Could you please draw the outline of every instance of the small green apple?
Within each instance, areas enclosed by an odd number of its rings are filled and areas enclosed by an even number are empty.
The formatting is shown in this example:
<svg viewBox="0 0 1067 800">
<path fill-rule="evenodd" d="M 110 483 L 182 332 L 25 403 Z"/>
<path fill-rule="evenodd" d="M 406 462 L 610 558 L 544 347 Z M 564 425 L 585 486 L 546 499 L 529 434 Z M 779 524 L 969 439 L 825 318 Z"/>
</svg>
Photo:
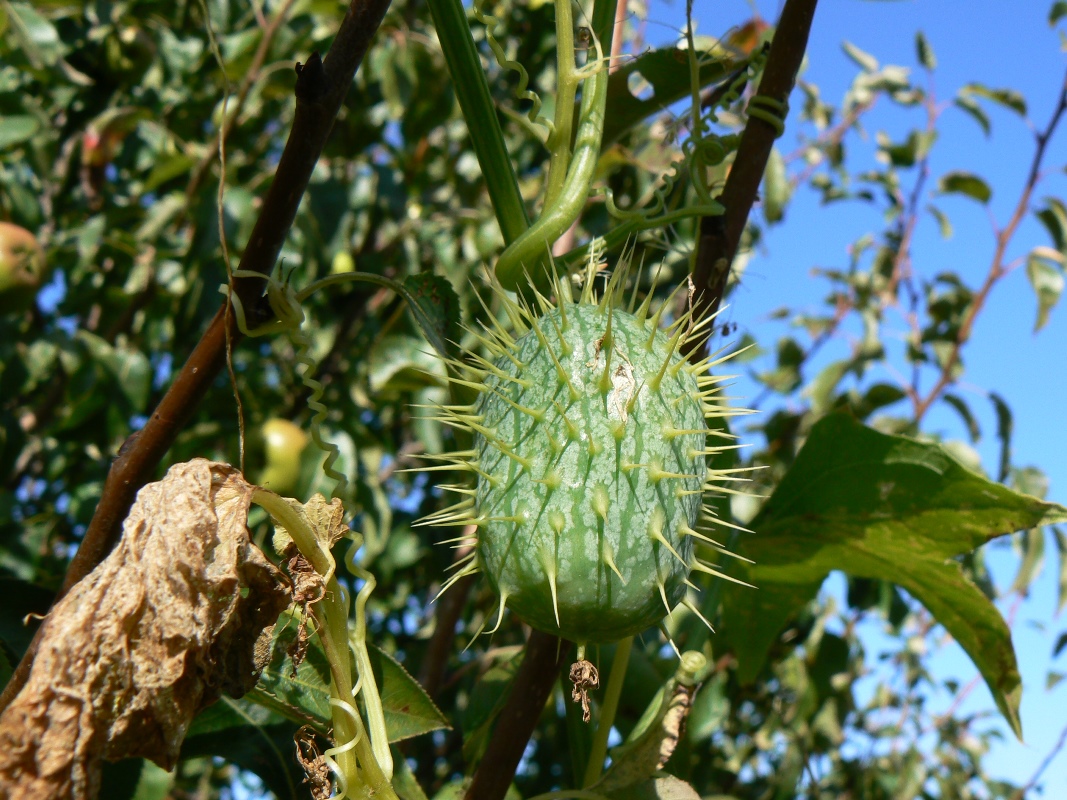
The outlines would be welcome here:
<svg viewBox="0 0 1067 800">
<path fill-rule="evenodd" d="M 257 477 L 258 484 L 279 494 L 289 496 L 295 492 L 298 486 L 301 473 L 301 457 L 311 437 L 291 421 L 280 418 L 273 418 L 266 421 L 258 432 L 262 442 L 263 466 Z"/>
</svg>

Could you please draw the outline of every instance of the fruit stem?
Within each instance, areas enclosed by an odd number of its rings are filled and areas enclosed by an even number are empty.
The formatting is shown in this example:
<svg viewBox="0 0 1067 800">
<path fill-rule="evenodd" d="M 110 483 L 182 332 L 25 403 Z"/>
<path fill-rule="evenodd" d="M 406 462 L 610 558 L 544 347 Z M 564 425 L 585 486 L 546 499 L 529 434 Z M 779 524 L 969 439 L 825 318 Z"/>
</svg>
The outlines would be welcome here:
<svg viewBox="0 0 1067 800">
<path fill-rule="evenodd" d="M 633 636 L 622 639 L 616 646 L 615 653 L 602 704 L 597 727 L 591 747 L 590 755 L 582 785 L 583 789 L 591 786 L 599 779 L 607 753 L 607 745 L 609 734 L 614 722 L 633 643 Z"/>
</svg>

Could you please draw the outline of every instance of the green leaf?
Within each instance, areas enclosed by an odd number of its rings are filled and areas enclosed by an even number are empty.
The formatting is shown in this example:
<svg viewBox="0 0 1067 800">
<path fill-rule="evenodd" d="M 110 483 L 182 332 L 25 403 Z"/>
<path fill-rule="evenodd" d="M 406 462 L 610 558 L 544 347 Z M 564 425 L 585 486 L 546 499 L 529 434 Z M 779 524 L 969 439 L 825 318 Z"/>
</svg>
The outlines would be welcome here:
<svg viewBox="0 0 1067 800">
<path fill-rule="evenodd" d="M 928 204 L 927 209 L 934 217 L 938 223 L 941 235 L 943 239 L 950 239 L 953 234 L 953 227 L 948 217 L 938 207 Z"/>
<path fill-rule="evenodd" d="M 1059 567 L 1057 590 L 1056 615 L 1060 614 L 1067 605 L 1067 534 L 1056 526 L 1050 526 L 1056 547 Z"/>
<path fill-rule="evenodd" d="M 609 79 L 602 147 L 604 151 L 627 131 L 642 121 L 690 94 L 691 85 L 687 50 L 671 47 L 648 51 L 635 59 L 624 63 Z M 699 81 L 701 88 L 718 81 L 728 81 L 741 62 L 715 58 L 701 58 Z M 635 97 L 629 88 L 631 75 L 639 75 L 651 86 L 652 94 L 641 98 Z"/>
<path fill-rule="evenodd" d="M 965 402 L 959 396 L 949 393 L 945 393 L 941 398 L 955 409 L 962 419 L 967 429 L 969 436 L 973 444 L 981 438 L 981 431 L 977 420 L 974 416 Z"/>
<path fill-rule="evenodd" d="M 241 700 L 224 697 L 200 713 L 194 720 L 182 745 L 181 756 L 182 760 L 200 757 L 220 757 L 256 774 L 278 798 L 305 799 L 308 795 L 302 783 L 305 776 L 293 756 L 293 734 L 298 726 L 265 708 L 258 706 L 247 697 Z"/>
<path fill-rule="evenodd" d="M 740 554 L 756 561 L 751 567 L 738 567 L 738 576 L 761 587 L 755 590 L 730 585 L 726 590 L 724 617 L 739 663 L 739 678 L 748 683 L 756 677 L 783 624 L 809 600 L 831 570 L 842 570 L 851 575 L 892 581 L 917 598 L 961 645 L 983 675 L 1002 713 L 1018 735 L 1021 729 L 1018 712 L 1021 684 L 1008 627 L 995 607 L 963 573 L 956 558 L 1001 535 L 1067 519 L 1067 509 L 1013 491 L 965 469 L 942 447 L 868 429 L 844 414 L 833 414 L 817 422 L 793 465 L 750 526 L 758 534 L 741 538 Z"/>
<path fill-rule="evenodd" d="M 837 386 L 853 365 L 852 358 L 833 362 L 823 369 L 806 388 L 805 392 L 811 399 L 812 410 L 818 414 L 825 413 L 831 406 L 834 400 Z"/>
<path fill-rule="evenodd" d="M 972 117 L 979 124 L 987 138 L 991 132 L 991 122 L 988 116 L 975 99 L 968 95 L 960 95 L 954 101 L 954 105 Z"/>
<path fill-rule="evenodd" d="M 866 72 L 872 73 L 878 70 L 879 63 L 875 57 L 859 48 L 847 41 L 843 41 L 842 48 L 846 55 Z"/>
<path fill-rule="evenodd" d="M 614 791 L 610 796 L 615 800 L 700 800 L 701 796 L 690 784 L 672 775 L 666 775 L 658 777 Z"/>
<path fill-rule="evenodd" d="M 429 386 L 444 385 L 446 373 L 442 360 L 429 351 L 424 340 L 414 335 L 402 334 L 391 334 L 383 337 L 374 347 L 367 359 L 369 386 L 376 394 L 385 390 L 391 393 L 414 391 Z"/>
<path fill-rule="evenodd" d="M 776 148 L 772 148 L 764 174 L 763 185 L 762 205 L 766 219 L 770 223 L 780 222 L 784 215 L 784 209 L 790 199 L 793 189 L 790 183 L 780 151 Z"/>
<path fill-rule="evenodd" d="M 994 406 L 994 410 L 997 418 L 997 437 L 1001 444 L 1001 451 L 997 477 L 998 481 L 1006 480 L 1010 470 L 1011 458 L 1011 450 L 1013 427 L 1013 415 L 1008 405 L 998 394 L 991 392 L 989 397 Z"/>
<path fill-rule="evenodd" d="M 1054 247 L 1062 253 L 1067 249 L 1067 206 L 1058 198 L 1048 196 L 1045 200 L 1046 206 L 1036 212 L 1036 216 L 1046 229 L 1053 241 Z"/>
<path fill-rule="evenodd" d="M 36 117 L 28 115 L 10 115 L 0 117 L 0 149 L 5 149 L 27 141 L 36 135 L 40 127 L 40 123 Z"/>
<path fill-rule="evenodd" d="M 397 289 L 407 301 L 412 314 L 427 340 L 442 357 L 447 358 L 451 357 L 457 329 L 460 311 L 458 298 L 451 284 L 443 277 L 428 272 L 409 276 L 397 285 Z"/>
<path fill-rule="evenodd" d="M 904 143 L 897 145 L 890 145 L 883 148 L 894 166 L 909 167 L 926 158 L 937 138 L 937 131 L 911 131 Z"/>
<path fill-rule="evenodd" d="M 696 651 L 686 651 L 679 660 L 675 674 L 664 683 L 624 742 L 610 751 L 612 764 L 604 775 L 590 787 L 591 791 L 610 797 L 619 797 L 622 790 L 633 787 L 647 785 L 673 753 L 685 727 L 697 683 L 705 677 L 707 662 L 704 656 Z M 649 796 L 644 794 L 632 795 L 638 797 Z"/>
<path fill-rule="evenodd" d="M 937 68 L 937 60 L 932 48 L 924 34 L 920 30 L 916 34 L 916 42 L 917 58 L 920 64 L 926 69 L 931 71 Z"/>
<path fill-rule="evenodd" d="M 1028 258 L 1026 271 L 1029 282 L 1037 297 L 1038 306 L 1034 330 L 1035 334 L 1045 326 L 1052 308 L 1057 304 L 1064 289 L 1064 276 L 1062 268 L 1058 262 L 1062 262 L 1062 255 L 1057 251 L 1051 251 L 1047 248 L 1035 248 Z M 1048 257 L 1050 253 L 1055 259 Z M 1049 251 L 1044 253 L 1038 251 Z"/>
<path fill-rule="evenodd" d="M 1010 589 L 1011 592 L 1026 593 L 1034 580 L 1039 574 L 1044 562 L 1045 539 L 1043 528 L 1033 528 L 1020 535 L 1016 543 L 1018 548 L 1021 552 L 1021 558 L 1017 572 Z"/>
<path fill-rule="evenodd" d="M 1012 89 L 993 89 L 978 83 L 969 83 L 960 90 L 961 94 L 978 96 L 996 103 L 1025 117 L 1027 110 L 1025 98 L 1018 92 Z"/>
<path fill-rule="evenodd" d="M 400 741 L 433 731 L 452 728 L 448 720 L 433 702 L 422 687 L 395 658 L 371 643 L 369 653 L 372 666 L 376 674 L 380 672 L 379 687 L 388 736 L 390 743 Z"/>
<path fill-rule="evenodd" d="M 247 697 L 258 705 L 299 724 L 310 724 L 323 734 L 331 725 L 329 682 L 330 678 L 329 665 L 324 652 L 316 639 L 311 639 L 304 660 L 296 672 L 296 677 L 292 677 L 292 661 L 287 651 L 297 635 L 298 623 L 293 614 L 284 614 L 276 627 L 271 659 L 256 687 Z M 391 743 L 432 731 L 449 727 L 449 723 L 422 688 L 396 660 L 371 644 L 370 655 L 382 702 L 388 736 Z"/>
<path fill-rule="evenodd" d="M 986 182 L 978 176 L 964 171 L 955 171 L 944 174 L 940 179 L 938 191 L 943 194 L 955 193 L 965 195 L 977 200 L 983 204 L 988 202 L 991 197 L 991 190 Z"/>
<path fill-rule="evenodd" d="M 29 4 L 21 2 L 12 2 L 9 7 L 14 13 L 10 21 L 10 26 L 22 47 L 22 51 L 33 66 L 37 69 L 54 66 L 65 53 L 66 49 L 55 26 Z"/>
<path fill-rule="evenodd" d="M 1048 19 L 1050 27 L 1054 27 L 1059 20 L 1065 15 L 1067 15 L 1067 3 L 1062 0 L 1057 0 L 1050 9 Z"/>
<path fill-rule="evenodd" d="M 509 649 L 503 653 L 498 654 L 497 662 L 479 677 L 472 692 L 463 716 L 462 729 L 464 733 L 463 752 L 465 761 L 470 765 L 480 761 L 484 753 L 498 717 L 502 710 L 512 687 L 518 668 L 517 650 Z"/>
<path fill-rule="evenodd" d="M 151 386 L 151 366 L 146 356 L 138 350 L 127 347 L 115 347 L 102 338 L 83 330 L 79 330 L 76 337 L 85 344 L 94 361 L 98 362 L 112 377 L 117 388 L 128 402 L 131 410 L 138 412 L 146 407 Z"/>
</svg>

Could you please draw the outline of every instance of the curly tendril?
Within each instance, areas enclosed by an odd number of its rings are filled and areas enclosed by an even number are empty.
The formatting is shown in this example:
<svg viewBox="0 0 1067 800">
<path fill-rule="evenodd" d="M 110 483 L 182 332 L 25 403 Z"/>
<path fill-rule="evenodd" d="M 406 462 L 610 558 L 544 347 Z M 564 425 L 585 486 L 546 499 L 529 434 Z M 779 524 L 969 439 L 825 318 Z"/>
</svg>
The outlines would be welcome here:
<svg viewBox="0 0 1067 800">
<path fill-rule="evenodd" d="M 529 89 L 529 74 L 520 62 L 508 58 L 503 47 L 493 34 L 494 29 L 503 23 L 500 19 L 484 10 L 484 3 L 477 0 L 473 3 L 473 11 L 476 19 L 485 26 L 487 42 L 499 66 L 504 70 L 516 73 L 519 79 L 518 85 L 513 91 L 513 96 L 518 100 L 528 100 L 533 105 L 526 115 L 530 124 L 545 131 L 550 139 L 554 134 L 554 125 L 548 120 L 540 116 L 542 102 L 538 94 Z"/>
<path fill-rule="evenodd" d="M 278 280 L 274 275 L 268 276 L 249 270 L 238 270 L 233 272 L 234 277 L 252 277 L 267 280 L 267 298 L 276 319 L 265 325 L 249 329 L 240 297 L 227 285 L 220 286 L 220 292 L 227 296 L 232 305 L 238 327 L 245 336 L 256 337 L 287 331 L 297 350 L 296 362 L 304 367 L 301 376 L 302 383 L 311 393 L 307 403 L 314 414 L 310 422 L 311 438 L 316 447 L 325 454 L 324 473 L 336 482 L 333 494 L 337 496 L 343 494 L 348 484 L 347 475 L 334 467 L 340 456 L 340 449 L 336 444 L 326 441 L 322 435 L 322 425 L 328 415 L 328 408 L 321 402 L 325 389 L 321 382 L 312 377 L 316 366 L 309 353 L 313 344 L 301 327 L 305 318 L 300 301 L 300 296 L 288 282 Z"/>
</svg>

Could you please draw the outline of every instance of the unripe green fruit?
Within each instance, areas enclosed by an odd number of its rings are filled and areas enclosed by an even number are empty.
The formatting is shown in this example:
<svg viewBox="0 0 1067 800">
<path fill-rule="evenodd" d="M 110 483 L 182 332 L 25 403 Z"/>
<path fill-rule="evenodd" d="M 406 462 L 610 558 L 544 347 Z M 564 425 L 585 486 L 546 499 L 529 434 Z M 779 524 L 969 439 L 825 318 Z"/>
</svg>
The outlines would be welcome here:
<svg viewBox="0 0 1067 800">
<path fill-rule="evenodd" d="M 537 322 L 541 334 L 530 331 L 518 340 L 513 354 L 525 365 L 521 371 L 507 358 L 495 363 L 510 378 L 490 376 L 478 407 L 487 434 L 478 436 L 479 466 L 489 477 L 478 482 L 478 515 L 486 520 L 477 541 L 480 560 L 495 589 L 521 618 L 540 630 L 557 630 L 569 639 L 613 641 L 653 626 L 684 597 L 693 545 L 678 531 L 696 524 L 705 472 L 704 454 L 705 424 L 694 377 L 684 370 L 670 370 L 685 363 L 671 348 L 667 336 L 626 313 L 585 304 L 552 310 Z"/>
<path fill-rule="evenodd" d="M 263 468 L 256 477 L 258 484 L 278 494 L 289 496 L 295 492 L 298 486 L 302 468 L 301 457 L 309 441 L 309 436 L 299 426 L 288 420 L 280 418 L 267 419 L 261 427 L 256 442 L 250 442 L 250 449 L 258 450 L 262 445 Z"/>
<path fill-rule="evenodd" d="M 469 499 L 426 519 L 432 523 L 477 526 L 476 556 L 458 575 L 482 569 L 499 595 L 501 612 L 506 605 L 531 626 L 581 643 L 614 641 L 654 626 L 679 603 L 685 604 L 690 569 L 714 570 L 693 557 L 693 538 L 708 539 L 697 531 L 703 491 L 708 484 L 706 416 L 727 413 L 708 402 L 715 379 L 705 375 L 707 361 L 693 366 L 679 352 L 679 344 L 692 333 L 688 313 L 666 331 L 659 330 L 659 314 L 649 320 L 644 304 L 635 314 L 613 307 L 611 284 L 605 300 L 596 304 L 588 288 L 578 304 L 566 298 L 556 308 L 543 301 L 541 316 L 504 298 L 517 336 L 496 328 L 484 342 L 495 358 L 474 357 L 480 368 L 455 362 L 467 374 L 456 382 L 480 390 L 479 401 L 467 407 L 443 409 L 445 421 L 473 432 L 475 449 L 444 459 L 478 476 L 474 491 L 451 487 Z"/>
</svg>

